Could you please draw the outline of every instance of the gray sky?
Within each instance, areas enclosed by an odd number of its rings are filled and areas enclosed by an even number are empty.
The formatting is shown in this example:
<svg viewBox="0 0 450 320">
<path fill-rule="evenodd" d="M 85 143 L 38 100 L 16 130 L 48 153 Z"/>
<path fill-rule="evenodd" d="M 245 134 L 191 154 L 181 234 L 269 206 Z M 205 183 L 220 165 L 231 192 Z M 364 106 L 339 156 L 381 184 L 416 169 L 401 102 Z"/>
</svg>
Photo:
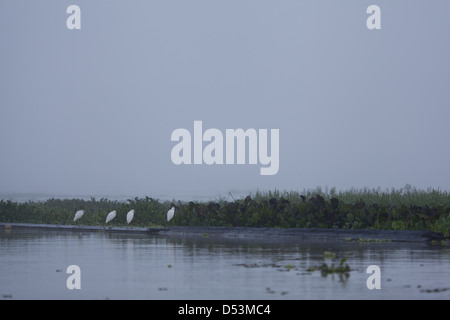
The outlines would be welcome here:
<svg viewBox="0 0 450 320">
<path fill-rule="evenodd" d="M 0 193 L 43 193 L 76 195 L 191 196 L 226 195 L 228 191 L 285 190 L 301 191 L 319 186 L 339 189 L 360 188 L 398 188 L 408 184 L 420 188 L 450 189 L 450 0 L 419 1 L 303 0 L 224 0 L 42 1 L 0 0 Z M 204 128 L 280 129 L 280 167 L 277 175 L 260 176 L 260 165 L 173 165 L 170 156 L 174 143 L 170 138 L 173 130 L 183 127 L 193 132 L 193 120 L 202 120 Z M 68 30 L 66 7 L 75 3 L 81 7 L 81 30 Z M 381 7 L 381 30 L 368 30 L 366 7 L 375 3 Z"/>
</svg>

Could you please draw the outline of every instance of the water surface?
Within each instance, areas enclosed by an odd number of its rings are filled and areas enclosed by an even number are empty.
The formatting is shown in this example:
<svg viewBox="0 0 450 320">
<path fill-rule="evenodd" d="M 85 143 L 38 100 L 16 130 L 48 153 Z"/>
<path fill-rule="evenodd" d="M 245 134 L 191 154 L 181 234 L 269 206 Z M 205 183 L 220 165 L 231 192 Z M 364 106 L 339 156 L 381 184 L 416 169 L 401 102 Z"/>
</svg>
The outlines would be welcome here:
<svg viewBox="0 0 450 320">
<path fill-rule="evenodd" d="M 448 246 L 428 243 L 402 243 L 308 242 L 276 242 L 239 239 L 216 239 L 209 236 L 173 238 L 162 235 L 130 234 L 119 234 L 100 232 L 47 231 L 28 229 L 2 229 L 0 231 L 0 299 L 225 299 L 438 299 L 450 299 L 450 251 Z M 319 271 L 307 272 L 307 268 L 325 263 L 337 265 L 343 257 L 351 269 L 347 278 L 334 274 L 323 277 Z M 370 275 L 366 273 L 367 266 L 376 264 L 381 269 L 381 290 L 368 290 L 366 280 Z M 79 265 L 81 272 L 81 289 L 69 290 L 65 284 L 69 275 L 65 272 L 69 265 Z M 337 254 L 333 260 L 324 259 L 324 250 Z"/>
</svg>

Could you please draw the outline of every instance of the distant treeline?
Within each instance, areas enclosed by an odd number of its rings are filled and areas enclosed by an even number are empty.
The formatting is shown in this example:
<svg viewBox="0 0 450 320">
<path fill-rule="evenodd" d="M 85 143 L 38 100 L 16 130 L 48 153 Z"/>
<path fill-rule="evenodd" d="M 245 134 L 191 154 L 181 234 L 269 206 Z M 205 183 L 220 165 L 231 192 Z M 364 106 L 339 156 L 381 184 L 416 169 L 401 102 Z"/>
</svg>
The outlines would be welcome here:
<svg viewBox="0 0 450 320">
<path fill-rule="evenodd" d="M 0 200 L 0 222 L 16 222 L 62 224 L 104 225 L 106 216 L 112 210 L 117 210 L 117 217 L 107 224 L 118 226 L 126 225 L 125 215 L 130 209 L 135 209 L 135 218 L 130 225 L 137 226 L 162 226 L 173 225 L 196 226 L 222 226 L 298 228 L 382 229 L 387 230 L 429 230 L 442 233 L 449 237 L 450 231 L 450 193 L 437 190 L 422 191 L 410 188 L 381 192 L 377 190 L 354 190 L 338 193 L 333 189 L 324 193 L 319 189 L 302 193 L 295 192 L 277 192 L 258 193 L 239 199 L 233 199 L 232 194 L 228 200 L 220 199 L 215 201 L 203 202 L 162 201 L 148 197 L 129 199 L 125 201 L 92 198 L 88 200 L 72 199 L 50 199 L 44 202 L 28 202 L 22 203 Z M 81 221 L 72 222 L 75 212 L 81 209 L 86 211 Z M 169 222 L 165 221 L 167 212 L 173 205 L 175 209 L 175 217 Z"/>
</svg>

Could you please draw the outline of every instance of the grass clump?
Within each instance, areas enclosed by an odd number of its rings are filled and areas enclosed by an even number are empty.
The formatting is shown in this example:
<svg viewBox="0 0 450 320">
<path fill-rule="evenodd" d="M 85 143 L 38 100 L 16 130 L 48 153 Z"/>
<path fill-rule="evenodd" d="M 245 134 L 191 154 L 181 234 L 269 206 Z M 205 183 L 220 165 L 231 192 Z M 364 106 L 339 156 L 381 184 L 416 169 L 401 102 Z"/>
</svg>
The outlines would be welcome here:
<svg viewBox="0 0 450 320">
<path fill-rule="evenodd" d="M 350 268 L 348 264 L 344 264 L 346 260 L 344 257 L 340 262 L 338 266 L 335 266 L 333 262 L 329 267 L 328 264 L 324 263 L 320 266 L 316 267 L 311 267 L 307 269 L 308 272 L 319 271 L 321 272 L 321 275 L 326 277 L 329 274 L 340 274 L 348 277 L 349 276 Z"/>
<path fill-rule="evenodd" d="M 286 264 L 288 265 L 285 265 L 285 269 L 289 271 L 290 270 L 294 268 L 294 266 L 290 264 Z"/>
</svg>

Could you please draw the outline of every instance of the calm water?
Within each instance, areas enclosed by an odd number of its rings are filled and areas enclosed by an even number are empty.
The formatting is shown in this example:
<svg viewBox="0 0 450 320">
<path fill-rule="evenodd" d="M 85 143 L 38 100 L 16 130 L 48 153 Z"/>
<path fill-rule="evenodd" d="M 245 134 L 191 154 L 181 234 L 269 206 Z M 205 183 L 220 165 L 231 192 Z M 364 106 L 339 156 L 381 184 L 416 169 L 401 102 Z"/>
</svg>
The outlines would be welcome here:
<svg viewBox="0 0 450 320">
<path fill-rule="evenodd" d="M 203 238 L 171 238 L 154 235 L 133 235 L 101 233 L 68 232 L 10 229 L 1 228 L 0 233 L 0 299 L 450 299 L 450 247 L 440 245 L 401 243 L 264 243 L 248 240 L 237 241 Z M 319 271 L 307 272 L 308 267 L 319 266 L 324 262 L 338 264 L 341 258 L 346 258 L 351 270 L 347 279 L 334 275 L 322 276 Z M 381 268 L 381 290 L 369 290 L 366 285 L 367 278 L 366 267 L 375 264 Z M 79 265 L 81 272 L 81 289 L 69 290 L 65 283 L 70 275 L 65 272 L 69 265 Z M 324 260 L 324 250 L 336 253 L 335 260 Z M 285 265 L 294 266 L 289 271 Z"/>
</svg>

